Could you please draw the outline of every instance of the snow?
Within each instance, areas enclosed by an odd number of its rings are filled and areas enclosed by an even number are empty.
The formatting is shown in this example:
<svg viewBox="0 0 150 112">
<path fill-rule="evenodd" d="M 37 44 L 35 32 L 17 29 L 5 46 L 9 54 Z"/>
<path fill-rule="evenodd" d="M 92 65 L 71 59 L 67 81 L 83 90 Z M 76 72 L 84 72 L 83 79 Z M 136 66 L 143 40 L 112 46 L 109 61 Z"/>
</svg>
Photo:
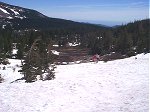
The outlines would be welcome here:
<svg viewBox="0 0 150 112">
<path fill-rule="evenodd" d="M 59 55 L 59 52 L 55 50 L 51 50 L 53 54 L 58 55 Z"/>
<path fill-rule="evenodd" d="M 4 83 L 9 83 L 17 79 L 22 77 L 22 75 L 17 71 L 20 70 L 20 67 L 17 66 L 21 65 L 21 61 L 16 59 L 15 60 L 13 59 L 9 59 L 9 62 L 12 64 L 6 65 L 0 65 L 0 75 L 1 73 L 3 78 L 4 76 Z M 5 69 L 7 70 L 3 70 L 3 67 L 7 68 Z M 1 99 L 0 102 L 1 104 Z M 0 108 L 1 110 L 1 106 Z"/>
<path fill-rule="evenodd" d="M 59 47 L 59 45 L 53 45 L 53 47 Z"/>
<path fill-rule="evenodd" d="M 35 29 L 34 29 L 35 32 L 39 31 Z"/>
<path fill-rule="evenodd" d="M 102 39 L 104 37 L 97 37 L 97 39 Z"/>
<path fill-rule="evenodd" d="M 68 43 L 69 46 L 77 46 L 81 44 L 79 43 L 75 43 L 77 42 L 73 43 Z"/>
<path fill-rule="evenodd" d="M 17 54 L 18 50 L 19 49 L 13 49 L 12 52 L 13 55 Z"/>
<path fill-rule="evenodd" d="M 24 19 L 24 17 L 19 17 L 20 19 Z"/>
<path fill-rule="evenodd" d="M 20 60 L 10 60 L 11 64 L 6 66 L 6 70 L 0 70 L 0 72 L 5 80 L 5 82 L 0 84 L 1 89 L 0 90 L 0 112 L 148 112 L 148 106 L 149 68 L 149 54 L 143 55 L 145 54 L 139 54 L 139 55 L 125 59 L 110 61 L 106 63 L 100 61 L 96 64 L 92 63 L 87 63 L 67 65 L 61 65 L 57 66 L 56 73 L 56 79 L 49 81 L 39 81 L 32 83 L 24 83 L 23 81 L 19 82 L 9 83 L 14 80 L 21 77 L 20 73 L 17 72 L 20 68 L 15 65 L 20 64 Z M 13 72 L 13 70 L 7 67 L 15 67 L 17 70 Z M 1 67 L 4 65 L 0 65 Z"/>
<path fill-rule="evenodd" d="M 2 29 L 5 29 L 6 25 L 4 25 L 3 24 Z"/>
<path fill-rule="evenodd" d="M 9 9 L 16 15 L 19 15 L 19 13 L 13 9 Z"/>
<path fill-rule="evenodd" d="M 17 18 L 24 19 L 24 17 L 18 16 L 14 16 Z"/>
<path fill-rule="evenodd" d="M 7 17 L 9 19 L 13 19 L 13 17 L 9 17 L 11 16 Z"/>
<path fill-rule="evenodd" d="M 0 9 L 0 10 L 7 14 L 9 14 L 5 9 L 1 8 Z"/>
</svg>

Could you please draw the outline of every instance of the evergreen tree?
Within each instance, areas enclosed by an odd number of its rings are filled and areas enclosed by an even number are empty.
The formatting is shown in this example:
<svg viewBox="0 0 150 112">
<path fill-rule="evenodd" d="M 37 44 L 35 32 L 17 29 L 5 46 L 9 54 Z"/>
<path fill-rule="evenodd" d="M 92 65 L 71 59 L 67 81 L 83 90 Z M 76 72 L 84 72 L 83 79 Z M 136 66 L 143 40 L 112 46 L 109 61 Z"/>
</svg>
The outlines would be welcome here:
<svg viewBox="0 0 150 112">
<path fill-rule="evenodd" d="M 24 45 L 19 43 L 17 43 L 17 50 L 18 48 L 17 55 L 17 59 L 23 59 L 24 51 Z"/>
<path fill-rule="evenodd" d="M 51 59 L 51 54 L 52 56 L 50 49 L 49 51 L 45 42 L 44 42 L 40 39 L 36 39 L 32 45 L 26 57 L 24 62 L 23 63 L 22 72 L 23 70 L 24 77 L 27 83 L 28 82 L 32 82 L 38 80 L 38 76 L 40 80 L 49 80 L 54 79 L 54 66 L 52 66 L 50 65 L 53 63 Z M 51 70 L 49 67 L 51 66 Z"/>
</svg>

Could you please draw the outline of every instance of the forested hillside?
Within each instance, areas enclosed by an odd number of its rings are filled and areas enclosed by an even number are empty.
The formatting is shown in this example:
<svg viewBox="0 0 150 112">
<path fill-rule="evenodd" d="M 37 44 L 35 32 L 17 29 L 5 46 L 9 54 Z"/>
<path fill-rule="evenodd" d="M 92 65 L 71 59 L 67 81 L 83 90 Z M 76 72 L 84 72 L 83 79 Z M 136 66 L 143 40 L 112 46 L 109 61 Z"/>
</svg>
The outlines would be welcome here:
<svg viewBox="0 0 150 112">
<path fill-rule="evenodd" d="M 68 29 L 61 29 L 41 30 L 22 30 L 4 29 L 0 29 L 0 51 L 7 55 L 7 56 L 11 56 L 12 46 L 13 48 L 13 43 L 16 43 L 16 47 L 21 51 L 23 52 L 30 48 L 35 39 L 40 38 L 47 43 L 47 42 L 51 42 L 51 44 L 63 44 L 64 46 L 69 42 L 76 42 L 80 43 L 80 47 L 86 48 L 90 48 L 91 49 L 89 53 L 90 54 L 101 54 L 101 55 L 112 52 L 118 52 L 124 54 L 134 55 L 134 53 L 149 52 L 149 38 L 150 40 L 149 33 L 149 25 L 150 19 L 140 21 L 136 21 L 132 23 L 115 28 L 107 28 L 91 30 L 87 28 L 81 30 L 76 28 L 67 30 Z M 19 55 L 21 54 L 16 54 Z"/>
<path fill-rule="evenodd" d="M 106 27 L 102 25 L 99 26 L 85 23 L 81 23 L 68 20 L 59 19 L 53 18 L 48 17 L 34 10 L 22 8 L 17 6 L 14 6 L 0 2 L 0 19 L 1 23 L 0 32 L 0 54 L 1 60 L 4 58 L 16 58 L 21 59 L 26 57 L 34 42 L 38 39 L 40 39 L 42 43 L 41 46 L 38 46 L 39 49 L 53 49 L 53 45 L 57 45 L 60 47 L 66 47 L 70 43 L 76 43 L 81 49 L 84 48 L 90 49 L 88 51 L 88 55 L 98 54 L 103 55 L 115 52 L 119 53 L 123 55 L 131 56 L 140 53 L 145 52 L 149 52 L 149 41 L 150 37 L 149 32 L 149 27 L 150 19 L 141 20 L 132 22 L 125 25 L 120 26 L 116 27 Z M 44 51 L 40 50 L 39 53 Z M 49 48 L 45 47 L 49 45 Z M 17 51 L 14 53 L 14 49 Z"/>
<path fill-rule="evenodd" d="M 104 27 L 99 27 L 96 25 L 89 24 L 85 23 L 81 23 L 69 20 L 67 20 L 56 18 L 48 17 L 44 15 L 37 11 L 30 9 L 24 8 L 17 6 L 10 5 L 2 2 L 0 2 L 0 28 L 5 29 L 22 30 L 28 30 L 32 29 L 39 30 L 58 30 L 62 29 L 79 31 L 82 30 L 95 30 Z"/>
</svg>

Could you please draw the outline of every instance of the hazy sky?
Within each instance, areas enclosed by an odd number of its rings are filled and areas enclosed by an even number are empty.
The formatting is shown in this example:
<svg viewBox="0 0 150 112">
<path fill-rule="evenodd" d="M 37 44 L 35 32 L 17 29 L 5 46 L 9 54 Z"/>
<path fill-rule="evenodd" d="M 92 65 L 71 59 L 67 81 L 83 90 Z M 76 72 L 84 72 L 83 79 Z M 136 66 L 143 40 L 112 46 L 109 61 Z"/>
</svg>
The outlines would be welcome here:
<svg viewBox="0 0 150 112">
<path fill-rule="evenodd" d="M 149 0 L 0 0 L 3 2 L 8 3 L 14 5 L 23 6 L 21 7 L 29 8 L 37 10 L 42 13 L 50 17 L 60 18 L 78 21 L 96 23 L 108 25 L 124 24 L 132 21 L 142 19 L 149 18 Z"/>
</svg>

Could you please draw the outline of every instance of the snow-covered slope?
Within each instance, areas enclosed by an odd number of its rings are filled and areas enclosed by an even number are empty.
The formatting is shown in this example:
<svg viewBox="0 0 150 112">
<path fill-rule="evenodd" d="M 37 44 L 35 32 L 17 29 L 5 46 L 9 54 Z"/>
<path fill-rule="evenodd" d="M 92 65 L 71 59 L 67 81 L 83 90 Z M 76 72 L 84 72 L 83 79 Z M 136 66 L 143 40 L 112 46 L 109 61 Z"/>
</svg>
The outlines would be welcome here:
<svg viewBox="0 0 150 112">
<path fill-rule="evenodd" d="M 57 66 L 56 75 L 56 79 L 49 81 L 42 82 L 40 81 L 32 83 L 27 83 L 22 82 L 9 83 L 14 79 L 13 76 L 20 77 L 19 73 L 10 69 L 12 68 L 5 68 L 10 72 L 5 72 L 4 70 L 0 70 L 0 72 L 4 76 L 5 82 L 0 84 L 0 112 L 148 112 L 148 100 L 149 64 L 149 54 L 143 55 L 145 54 L 136 55 L 137 59 L 133 57 L 126 59 L 111 61 L 106 63 L 102 62 L 98 62 L 97 64 L 91 63 L 78 64 L 70 65 L 61 65 Z M 10 66 L 14 66 L 20 63 L 15 61 Z"/>
<path fill-rule="evenodd" d="M 6 18 L 10 19 L 19 18 L 21 19 L 35 17 L 47 17 L 38 12 L 34 10 L 22 8 L 17 6 L 10 5 L 2 2 L 0 2 L 0 18 Z"/>
<path fill-rule="evenodd" d="M 17 27 L 20 31 L 21 28 L 27 28 L 31 29 L 29 28 L 35 29 L 33 28 L 32 28 L 31 23 L 35 24 L 34 21 L 34 19 L 38 20 L 39 19 L 47 19 L 48 17 L 44 15 L 37 11 L 25 8 L 24 8 L 17 6 L 10 5 L 2 2 L 0 2 L 0 27 L 4 29 L 9 28 L 16 29 Z"/>
<path fill-rule="evenodd" d="M 26 30 L 24 31 L 33 30 L 45 30 L 57 29 L 57 28 L 61 30 L 62 29 L 72 29 L 72 27 L 75 31 L 79 29 L 81 30 L 88 31 L 95 31 L 95 29 L 107 29 L 106 27 L 93 25 L 91 24 L 77 22 L 69 20 L 62 19 L 50 17 L 48 17 L 41 13 L 35 10 L 31 9 L 29 9 L 18 6 L 11 5 L 6 3 L 0 2 L 0 29 L 10 29 L 19 31 L 20 30 Z"/>
</svg>

